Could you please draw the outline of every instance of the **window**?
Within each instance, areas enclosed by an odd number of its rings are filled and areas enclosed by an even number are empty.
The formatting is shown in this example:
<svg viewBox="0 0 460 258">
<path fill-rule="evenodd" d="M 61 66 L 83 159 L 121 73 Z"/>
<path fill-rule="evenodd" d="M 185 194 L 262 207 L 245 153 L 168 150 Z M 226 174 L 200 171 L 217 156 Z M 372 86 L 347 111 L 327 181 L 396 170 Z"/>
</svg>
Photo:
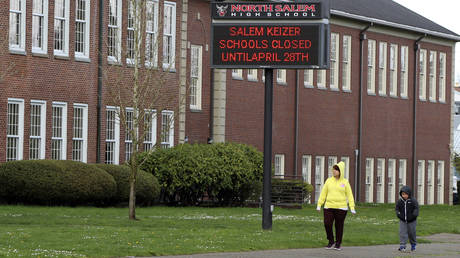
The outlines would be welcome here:
<svg viewBox="0 0 460 258">
<path fill-rule="evenodd" d="M 248 69 L 247 72 L 247 77 L 248 81 L 256 81 L 258 80 L 257 75 L 257 69 Z"/>
<path fill-rule="evenodd" d="M 145 111 L 144 120 L 144 151 L 148 151 L 152 149 L 156 145 L 157 139 L 157 118 L 156 111 L 154 110 L 147 110 Z"/>
<path fill-rule="evenodd" d="M 302 175 L 303 181 L 307 183 L 312 184 L 311 175 L 312 170 L 311 172 L 312 159 L 311 155 L 303 155 L 302 158 Z M 308 203 L 311 203 L 311 198 L 309 198 Z"/>
<path fill-rule="evenodd" d="M 232 69 L 232 77 L 233 79 L 237 79 L 242 80 L 243 78 L 243 70 L 241 69 Z"/>
<path fill-rule="evenodd" d="M 330 89 L 333 90 L 338 90 L 338 85 L 339 59 L 339 35 L 336 33 L 331 33 L 331 40 L 330 45 L 331 43 L 330 50 Z"/>
<path fill-rule="evenodd" d="M 385 42 L 380 42 L 379 45 L 379 81 L 378 79 L 379 87 L 379 95 L 381 96 L 385 96 L 386 94 L 387 80 L 386 82 L 387 62 L 387 43 Z"/>
<path fill-rule="evenodd" d="M 405 159 L 400 159 L 399 162 L 399 166 L 398 173 L 399 177 L 398 179 L 399 185 L 399 189 L 401 189 L 405 184 L 406 186 L 406 178 L 407 160 Z"/>
<path fill-rule="evenodd" d="M 401 46 L 401 61 L 400 59 L 401 64 L 400 83 L 400 94 L 401 98 L 407 98 L 408 96 L 408 47 L 406 46 Z"/>
<path fill-rule="evenodd" d="M 110 0 L 109 5 L 109 15 L 107 47 L 108 49 L 108 61 L 113 62 L 119 62 L 121 55 L 121 35 L 122 13 L 122 0 Z"/>
<path fill-rule="evenodd" d="M 440 53 L 439 58 L 439 101 L 445 103 L 446 99 L 446 54 L 444 53 Z"/>
<path fill-rule="evenodd" d="M 114 107 L 106 107 L 106 137 L 105 164 L 119 164 L 119 160 L 120 138 L 120 120 L 118 116 L 118 108 Z"/>
<path fill-rule="evenodd" d="M 134 124 L 134 110 L 131 108 L 126 108 L 125 119 L 126 119 L 125 124 L 125 161 L 129 161 L 131 157 L 133 150 L 133 144 Z"/>
<path fill-rule="evenodd" d="M 421 49 L 419 59 L 420 57 L 419 66 L 419 99 L 422 100 L 426 100 L 426 54 L 427 54 L 425 49 Z"/>
<path fill-rule="evenodd" d="M 126 63 L 129 65 L 134 65 L 136 57 L 138 57 L 139 48 L 138 47 L 136 51 L 135 42 L 135 33 L 138 33 L 140 28 L 139 27 L 137 18 L 139 13 L 138 12 L 138 8 L 141 8 L 137 5 L 140 3 L 136 0 L 129 0 L 128 2 L 128 6 L 127 29 L 127 34 L 126 57 Z"/>
<path fill-rule="evenodd" d="M 376 57 L 375 52 L 376 48 L 376 44 L 375 40 L 368 40 L 368 54 L 367 59 L 368 59 L 367 80 L 367 88 L 368 94 L 375 94 L 375 61 Z"/>
<path fill-rule="evenodd" d="M 437 203 L 439 204 L 443 204 L 444 202 L 444 161 L 438 161 L 437 178 Z"/>
<path fill-rule="evenodd" d="M 284 84 L 285 86 L 286 82 L 286 70 L 284 69 L 277 69 L 277 83 L 280 84 Z"/>
<path fill-rule="evenodd" d="M 169 148 L 174 146 L 174 113 L 173 111 L 169 111 L 165 110 L 167 111 L 162 111 L 162 122 L 161 127 L 162 125 L 161 138 L 161 147 L 164 148 Z"/>
<path fill-rule="evenodd" d="M 429 100 L 432 102 L 436 102 L 436 81 L 437 83 L 436 74 L 436 52 L 434 51 L 430 51 L 429 62 L 429 81 L 428 79 L 429 85 Z"/>
<path fill-rule="evenodd" d="M 195 45 L 191 45 L 191 65 L 190 70 L 191 68 L 190 95 L 190 109 L 201 110 L 202 90 L 202 46 Z"/>
<path fill-rule="evenodd" d="M 29 160 L 45 159 L 45 146 L 46 142 L 45 138 L 46 132 L 46 101 L 36 101 L 32 100 L 30 110 L 30 125 L 29 148 Z"/>
<path fill-rule="evenodd" d="M 24 116 L 24 99 L 8 99 L 7 114 L 7 134 L 6 157 L 6 161 L 21 160 L 23 159 L 23 154 Z"/>
<path fill-rule="evenodd" d="M 55 0 L 54 13 L 54 55 L 68 56 L 69 46 L 69 6 L 69 0 Z"/>
<path fill-rule="evenodd" d="M 262 74 L 262 81 L 265 82 L 265 69 L 263 69 L 261 70 Z M 232 76 L 233 74 L 233 70 L 235 70 L 234 68 L 232 71 Z"/>
<path fill-rule="evenodd" d="M 347 179 L 349 179 L 349 167 L 350 163 L 349 161 L 349 157 L 342 157 L 341 160 L 342 161 L 345 163 L 345 172 L 344 177 Z"/>
<path fill-rule="evenodd" d="M 427 167 L 427 204 L 434 204 L 434 177 L 435 165 L 435 161 L 433 160 L 428 160 Z"/>
<path fill-rule="evenodd" d="M 335 156 L 329 156 L 328 159 L 328 177 L 332 177 L 333 175 L 333 174 L 332 170 L 334 165 L 337 164 L 337 157 Z"/>
<path fill-rule="evenodd" d="M 304 70 L 304 86 L 307 87 L 313 87 L 313 70 L 311 69 L 307 69 L 309 70 Z"/>
<path fill-rule="evenodd" d="M 25 53 L 25 48 L 26 26 L 26 1 L 20 0 L 10 0 L 9 24 L 9 49 L 15 51 L 13 50 L 19 51 Z"/>
<path fill-rule="evenodd" d="M 274 161 L 275 172 L 274 176 L 278 178 L 284 179 L 284 159 L 285 155 L 283 154 L 275 154 L 275 163 Z"/>
<path fill-rule="evenodd" d="M 75 54 L 76 58 L 81 57 L 85 58 L 89 58 L 89 43 L 90 21 L 90 0 L 76 0 L 75 33 Z"/>
<path fill-rule="evenodd" d="M 73 128 L 72 151 L 72 160 L 76 161 L 87 162 L 87 143 L 88 121 L 88 106 L 85 104 L 74 104 L 73 113 Z"/>
<path fill-rule="evenodd" d="M 52 107 L 52 124 L 51 147 L 51 159 L 56 160 L 66 160 L 67 132 L 67 103 L 57 102 L 53 102 Z"/>
<path fill-rule="evenodd" d="M 374 159 L 372 158 L 366 158 L 366 169 L 365 188 L 365 202 L 370 203 L 374 202 L 373 201 L 373 195 L 374 167 Z"/>
<path fill-rule="evenodd" d="M 321 89 L 326 89 L 326 70 L 317 70 L 317 87 Z"/>
<path fill-rule="evenodd" d="M 342 56 L 343 54 L 342 65 L 342 90 L 345 91 L 350 91 L 351 89 L 351 36 L 347 35 L 343 36 L 343 51 Z"/>
<path fill-rule="evenodd" d="M 398 58 L 398 46 L 394 44 L 390 44 L 390 65 L 389 70 L 390 68 L 389 88 L 390 92 L 390 96 L 397 97 L 397 82 Z"/>
<path fill-rule="evenodd" d="M 385 189 L 385 159 L 383 158 L 378 158 L 377 161 L 377 190 L 376 188 L 377 195 L 376 202 L 379 203 L 384 203 Z"/>
<path fill-rule="evenodd" d="M 394 159 L 388 159 L 388 175 L 387 179 L 388 199 L 388 203 L 395 203 L 395 185 L 396 165 L 396 160 Z"/>
<path fill-rule="evenodd" d="M 145 54 L 145 62 L 147 67 L 157 67 L 158 53 L 158 44 L 157 40 L 158 28 L 158 17 L 159 7 L 158 0 L 149 0 L 146 4 L 146 31 Z"/>
<path fill-rule="evenodd" d="M 163 69 L 174 69 L 175 51 L 176 29 L 176 3 L 164 1 L 164 12 L 163 45 Z"/>
<path fill-rule="evenodd" d="M 316 156 L 315 161 L 315 202 L 317 203 L 318 200 L 324 183 L 324 156 Z"/>
<path fill-rule="evenodd" d="M 32 52 L 37 53 L 47 53 L 48 23 L 48 0 L 33 0 L 32 21 Z"/>
<path fill-rule="evenodd" d="M 425 172 L 425 162 L 424 160 L 420 160 L 418 161 L 417 180 L 417 194 L 416 199 L 418 200 L 419 204 L 423 204 L 425 203 L 424 198 L 424 192 Z"/>
</svg>

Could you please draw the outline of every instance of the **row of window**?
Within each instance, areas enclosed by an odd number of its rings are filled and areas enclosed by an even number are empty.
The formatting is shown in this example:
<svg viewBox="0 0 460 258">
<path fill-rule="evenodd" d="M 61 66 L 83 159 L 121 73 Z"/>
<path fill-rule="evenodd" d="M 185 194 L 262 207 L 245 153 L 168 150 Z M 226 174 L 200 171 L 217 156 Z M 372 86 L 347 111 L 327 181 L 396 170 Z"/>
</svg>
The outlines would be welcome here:
<svg viewBox="0 0 460 258">
<path fill-rule="evenodd" d="M 368 48 L 367 57 L 367 91 L 369 95 L 376 95 L 376 85 L 378 89 L 378 96 L 387 96 L 387 85 L 389 88 L 389 96 L 394 97 L 398 97 L 398 75 L 399 77 L 399 97 L 408 99 L 408 46 L 399 46 L 396 44 L 389 44 L 389 63 L 387 62 L 388 58 L 388 46 L 387 42 L 379 42 L 378 60 L 376 58 L 376 40 L 369 39 L 367 44 Z M 446 92 L 446 53 L 433 51 L 429 51 L 429 59 L 427 59 L 427 49 L 421 49 L 419 56 L 419 99 L 423 101 L 427 99 L 427 80 L 428 82 L 428 94 L 429 101 L 434 102 L 438 101 L 445 104 Z M 339 91 L 339 77 L 341 76 L 342 91 L 348 92 L 351 91 L 351 35 L 342 35 L 341 47 L 338 41 L 340 37 L 338 33 L 331 33 L 330 60 L 330 73 L 329 88 L 335 91 Z M 316 84 L 319 89 L 326 89 L 326 70 L 316 70 Z M 313 70 L 304 70 L 304 87 L 314 87 L 313 76 Z M 282 84 L 286 84 L 286 70 L 282 69 L 277 69 L 277 83 Z M 248 69 L 246 78 L 250 81 L 257 81 L 257 69 Z M 232 77 L 235 79 L 243 79 L 242 69 L 232 69 Z M 339 50 L 343 51 L 341 61 L 339 58 Z M 389 78 L 386 77 L 389 69 Z M 400 58 L 398 63 L 398 53 Z M 378 68 L 376 65 L 377 60 L 378 62 Z M 339 73 L 341 67 L 341 75 Z"/>
<path fill-rule="evenodd" d="M 91 4 L 90 0 L 75 0 L 75 17 L 74 23 L 75 29 L 75 60 L 89 61 L 90 35 L 90 20 Z M 69 57 L 69 48 L 70 6 L 71 0 L 54 0 L 54 56 Z M 11 52 L 25 54 L 26 32 L 26 0 L 9 0 L 10 4 L 9 17 L 9 48 Z M 31 37 L 32 47 L 32 53 L 47 54 L 48 45 L 48 18 L 49 0 L 32 0 L 32 33 Z M 122 9 L 122 0 L 109 0 L 107 48 L 108 46 L 108 61 L 121 63 Z M 157 66 L 158 53 L 157 44 L 159 17 L 159 0 L 148 0 L 146 4 L 145 35 L 145 58 L 147 66 Z M 174 69 L 176 32 L 176 3 L 165 1 L 164 6 L 163 35 L 163 68 Z M 139 13 L 141 1 L 129 1 L 128 10 L 126 60 L 128 64 L 133 63 L 136 57 L 140 58 L 138 51 L 135 51 L 134 40 L 134 33 L 142 28 L 137 17 L 141 17 Z"/>
<path fill-rule="evenodd" d="M 9 98 L 7 108 L 7 128 L 6 161 L 19 160 L 23 159 L 25 120 L 25 104 L 23 99 Z M 39 159 L 45 159 L 46 151 L 46 145 L 47 105 L 46 101 L 38 100 L 30 100 L 29 155 L 28 159 L 32 160 Z M 67 159 L 68 104 L 65 102 L 52 102 L 51 133 L 51 153 L 50 158 L 54 160 L 63 160 Z M 71 158 L 76 161 L 87 162 L 88 140 L 88 104 L 73 103 L 72 126 L 71 124 L 72 136 L 71 142 L 72 150 Z M 105 162 L 111 164 L 119 164 L 120 140 L 120 125 L 118 117 L 117 108 L 113 107 L 107 107 L 106 116 L 106 143 Z M 174 146 L 174 112 L 165 110 L 161 112 L 161 147 L 165 148 Z M 157 127 L 156 111 L 152 110 L 146 113 L 144 120 L 147 126 L 143 144 L 145 150 L 150 150 L 156 145 Z M 133 136 L 128 132 L 132 132 L 134 121 L 134 112 L 131 107 L 126 110 L 126 128 L 132 130 L 126 130 L 125 139 L 125 159 L 129 161 L 133 148 Z"/>
</svg>

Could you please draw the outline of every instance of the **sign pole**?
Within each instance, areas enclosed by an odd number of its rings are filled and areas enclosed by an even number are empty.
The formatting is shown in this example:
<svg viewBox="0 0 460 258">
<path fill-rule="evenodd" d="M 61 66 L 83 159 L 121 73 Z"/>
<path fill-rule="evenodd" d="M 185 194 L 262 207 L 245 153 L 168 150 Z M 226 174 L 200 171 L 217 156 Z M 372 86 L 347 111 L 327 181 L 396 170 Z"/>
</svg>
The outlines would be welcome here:
<svg viewBox="0 0 460 258">
<path fill-rule="evenodd" d="M 272 148 L 272 121 L 273 99 L 273 68 L 265 68 L 265 95 L 264 118 L 264 151 L 263 158 L 264 156 L 263 167 L 263 204 L 262 225 L 263 230 L 272 230 L 272 221 L 271 198 L 271 170 Z"/>
</svg>

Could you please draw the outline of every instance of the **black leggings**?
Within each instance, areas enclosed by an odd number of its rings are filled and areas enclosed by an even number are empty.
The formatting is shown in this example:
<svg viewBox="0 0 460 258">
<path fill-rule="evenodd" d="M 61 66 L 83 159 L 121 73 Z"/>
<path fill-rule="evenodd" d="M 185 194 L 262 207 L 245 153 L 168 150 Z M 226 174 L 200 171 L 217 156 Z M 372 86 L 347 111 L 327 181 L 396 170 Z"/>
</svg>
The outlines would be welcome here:
<svg viewBox="0 0 460 258">
<path fill-rule="evenodd" d="M 341 244 L 342 240 L 344 223 L 346 216 L 347 212 L 346 210 L 336 209 L 324 209 L 324 224 L 327 236 L 329 243 L 334 243 L 334 238 L 333 231 L 332 227 L 335 220 L 336 241 L 335 242 L 339 245 Z"/>
</svg>

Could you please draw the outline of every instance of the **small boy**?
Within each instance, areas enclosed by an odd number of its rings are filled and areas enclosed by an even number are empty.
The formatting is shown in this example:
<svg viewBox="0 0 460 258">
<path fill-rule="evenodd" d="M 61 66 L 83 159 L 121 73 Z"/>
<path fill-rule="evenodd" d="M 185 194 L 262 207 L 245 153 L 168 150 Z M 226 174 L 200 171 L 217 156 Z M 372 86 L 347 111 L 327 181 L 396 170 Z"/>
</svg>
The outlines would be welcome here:
<svg viewBox="0 0 460 258">
<path fill-rule="evenodd" d="M 400 246 L 398 250 L 405 253 L 406 248 L 406 244 L 408 237 L 411 244 L 411 251 L 415 251 L 416 247 L 416 220 L 419 213 L 419 207 L 418 203 L 416 199 L 412 197 L 412 192 L 409 186 L 403 186 L 400 191 L 400 195 L 401 197 L 396 204 L 396 209 L 395 207 L 397 217 L 400 219 L 399 236 L 400 234 Z"/>
</svg>

